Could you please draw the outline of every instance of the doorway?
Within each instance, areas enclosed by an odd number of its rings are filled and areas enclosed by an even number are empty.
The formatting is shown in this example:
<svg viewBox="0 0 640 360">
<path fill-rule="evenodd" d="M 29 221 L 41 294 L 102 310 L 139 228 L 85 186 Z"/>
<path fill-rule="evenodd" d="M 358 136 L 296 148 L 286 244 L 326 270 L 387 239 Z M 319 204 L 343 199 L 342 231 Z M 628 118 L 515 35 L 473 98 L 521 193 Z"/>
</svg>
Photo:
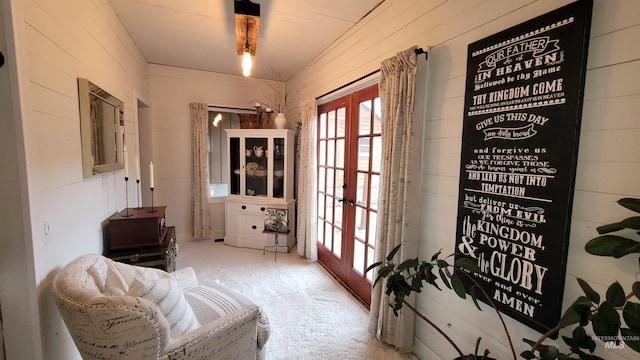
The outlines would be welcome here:
<svg viewBox="0 0 640 360">
<path fill-rule="evenodd" d="M 365 272 L 366 268 L 374 262 L 382 147 L 381 126 L 381 108 L 377 84 L 318 106 L 317 173 L 317 202 L 318 260 L 369 306 L 371 299 L 372 274 Z"/>
</svg>

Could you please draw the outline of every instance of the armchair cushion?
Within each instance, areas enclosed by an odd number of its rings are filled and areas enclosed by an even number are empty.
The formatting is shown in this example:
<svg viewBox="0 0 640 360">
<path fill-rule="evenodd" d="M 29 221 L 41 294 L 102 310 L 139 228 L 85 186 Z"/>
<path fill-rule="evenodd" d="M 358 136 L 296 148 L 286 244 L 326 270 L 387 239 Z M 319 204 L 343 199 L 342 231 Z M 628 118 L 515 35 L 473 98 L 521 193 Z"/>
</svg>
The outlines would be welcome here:
<svg viewBox="0 0 640 360">
<path fill-rule="evenodd" d="M 201 323 L 208 323 L 219 319 L 227 315 L 235 312 L 244 307 L 255 303 L 242 294 L 232 290 L 219 282 L 215 282 L 207 285 L 203 285 L 185 290 L 185 295 Z M 260 308 L 258 316 L 257 343 L 258 349 L 262 349 L 269 337 L 270 329 L 269 319 Z"/>
<path fill-rule="evenodd" d="M 219 359 L 262 359 L 265 354 L 263 349 L 268 333 L 261 329 L 268 328 L 268 320 L 259 307 L 242 295 L 219 284 L 213 284 L 202 292 L 201 298 L 216 292 L 215 298 L 224 299 L 207 302 L 219 307 L 214 310 L 207 310 L 204 302 L 189 304 L 200 285 L 193 270 L 189 268 L 170 274 L 158 269 L 140 267 L 115 262 L 100 255 L 88 254 L 79 257 L 68 264 L 57 274 L 53 282 L 53 289 L 57 307 L 83 359 L 105 358 L 120 359 L 196 360 Z"/>
<path fill-rule="evenodd" d="M 200 326 L 190 305 L 187 301 L 176 280 L 172 278 L 161 278 L 153 280 L 144 280 L 134 279 L 130 285 L 129 289 L 126 293 L 127 296 L 140 297 L 144 298 L 156 304 L 169 323 L 171 338 L 177 338 L 185 333 L 196 329 Z"/>
</svg>

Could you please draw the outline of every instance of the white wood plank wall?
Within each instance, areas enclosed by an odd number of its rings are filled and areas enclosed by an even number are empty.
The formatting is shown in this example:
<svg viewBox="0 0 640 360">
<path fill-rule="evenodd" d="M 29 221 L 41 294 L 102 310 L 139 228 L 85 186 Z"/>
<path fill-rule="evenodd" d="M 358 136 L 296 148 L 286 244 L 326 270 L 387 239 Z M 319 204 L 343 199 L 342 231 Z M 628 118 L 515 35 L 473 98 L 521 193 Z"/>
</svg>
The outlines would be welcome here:
<svg viewBox="0 0 640 360">
<path fill-rule="evenodd" d="M 173 226 L 175 225 L 179 241 L 192 239 L 191 202 L 191 175 L 192 171 L 191 126 L 189 103 L 200 102 L 211 105 L 222 105 L 231 107 L 250 108 L 270 91 L 267 83 L 263 80 L 254 78 L 150 64 L 149 72 L 150 95 L 152 103 L 150 110 L 152 121 L 150 132 L 141 134 L 141 143 L 152 143 L 151 158 L 143 158 L 144 164 L 153 159 L 156 178 L 157 190 L 154 195 L 154 203 L 159 204 L 172 204 L 167 209 L 167 216 Z"/>
<path fill-rule="evenodd" d="M 15 38 L 16 47 L 17 69 L 17 75 L 22 117 L 22 128 L 24 145 L 27 179 L 25 184 L 29 207 L 15 214 L 30 214 L 24 221 L 28 230 L 23 239 L 31 239 L 31 244 L 17 244 L 5 255 L 7 259 L 21 259 L 19 249 L 25 249 L 33 259 L 32 269 L 21 273 L 22 279 L 12 279 L 32 287 L 29 297 L 25 296 L 21 302 L 41 311 L 22 316 L 23 321 L 33 318 L 40 321 L 37 334 L 42 334 L 42 346 L 31 345 L 33 337 L 5 318 L 5 337 L 23 341 L 6 342 L 8 358 L 38 358 L 40 351 L 54 358 L 79 359 L 79 355 L 54 305 L 50 288 L 53 277 L 61 267 L 83 253 L 102 253 L 103 241 L 101 224 L 111 215 L 125 206 L 123 171 L 83 180 L 82 171 L 77 82 L 78 77 L 87 78 L 124 102 L 127 148 L 131 155 L 137 152 L 138 145 L 134 135 L 138 99 L 148 102 L 147 63 L 121 24 L 107 0 L 3 0 L 3 11 L 12 6 L 13 33 L 9 35 Z M 15 303 L 3 302 L 3 310 L 19 313 L 21 309 L 6 307 Z M 135 199 L 135 187 L 129 186 L 129 199 Z M 45 220 L 49 225 L 47 234 L 44 228 Z M 21 238 L 11 239 L 18 243 Z M 133 155 L 130 160 L 133 167 Z"/>
<path fill-rule="evenodd" d="M 59 359 L 75 359 L 79 356 L 51 300 L 50 282 L 59 268 L 82 253 L 103 251 L 100 223 L 125 205 L 122 171 L 86 180 L 82 179 L 76 78 L 84 76 L 125 102 L 127 150 L 138 153 L 137 128 L 146 130 L 140 134 L 159 170 L 157 201 L 175 204 L 168 209 L 170 220 L 186 236 L 190 231 L 188 211 L 190 161 L 188 103 L 194 101 L 244 107 L 248 98 L 261 98 L 267 87 L 261 80 L 148 65 L 106 0 L 2 0 L 3 28 L 13 27 L 16 52 L 16 84 L 8 91 L 2 86 L 0 97 L 4 102 L 18 90 L 23 121 L 13 130 L 24 134 L 13 147 L 24 146 L 26 186 L 18 213 L 29 214 L 24 227 L 10 229 L 17 238 L 32 238 L 32 243 L 3 247 L 5 259 L 23 259 L 33 251 L 33 262 L 14 267 L 12 273 L 31 295 L 29 303 L 15 308 L 3 300 L 3 310 L 16 316 L 4 318 L 6 339 L 38 340 L 27 328 L 41 326 L 43 353 Z M 387 0 L 304 68 L 286 84 L 293 90 L 287 115 L 290 125 L 298 120 L 298 100 L 318 96 L 379 68 L 380 62 L 413 45 L 430 48 L 425 145 L 422 167 L 421 255 L 425 256 L 440 248 L 452 249 L 454 238 L 467 44 L 566 4 L 571 0 Z M 640 47 L 636 46 L 640 31 L 640 3 L 636 0 L 594 0 L 594 7 L 567 276 L 565 299 L 573 299 L 579 292 L 574 278 L 580 275 L 600 291 L 614 279 L 628 283 L 638 269 L 635 260 L 616 261 L 585 255 L 582 246 L 594 235 L 595 227 L 626 215 L 614 201 L 625 196 L 640 196 L 637 180 L 640 174 L 639 124 L 640 90 Z M 479 334 L 498 359 L 508 358 L 504 337 L 491 311 L 477 312 L 473 305 L 447 293 L 427 292 L 418 297 L 418 306 L 449 328 L 464 343 L 472 343 Z M 415 351 L 422 359 L 453 358 L 451 348 L 418 319 Z M 523 349 L 521 337 L 534 338 L 538 335 L 512 321 L 507 321 L 519 352 Z M 7 358 L 34 358 L 19 341 L 7 346 Z M 599 353 L 604 358 L 616 360 L 636 358 L 628 349 Z M 137 101 L 150 105 L 143 112 L 144 122 L 153 119 L 153 125 L 138 126 Z M 7 322 L 28 318 L 29 324 L 9 327 Z M 46 220 L 52 225 L 46 237 L 42 227 Z M 136 189 L 129 185 L 129 199 L 135 199 Z M 29 313 L 29 309 L 40 309 L 38 314 Z"/>
<path fill-rule="evenodd" d="M 328 48 L 302 71 L 287 83 L 295 92 L 292 106 L 304 98 L 316 97 L 378 68 L 381 61 L 411 46 L 430 47 L 425 147 L 422 181 L 421 257 L 426 257 L 441 248 L 452 250 L 455 238 L 465 75 L 468 44 L 572 2 L 561 0 L 471 0 L 467 1 L 423 0 L 386 0 L 376 10 Z M 629 214 L 614 202 L 625 196 L 640 197 L 640 144 L 637 140 L 640 136 L 640 48 L 636 45 L 640 32 L 640 2 L 633 0 L 595 0 L 586 78 L 585 101 L 580 143 L 565 294 L 565 307 L 581 292 L 575 281 L 576 275 L 588 281 L 602 293 L 614 279 L 629 284 L 638 269 L 637 260 L 632 257 L 619 261 L 587 255 L 582 248 L 587 240 L 596 236 L 595 226 L 614 221 Z M 449 292 L 428 291 L 418 297 L 418 307 L 441 324 L 470 351 L 477 336 L 483 337 L 482 345 L 491 349 L 494 357 L 502 359 L 510 358 L 505 338 L 494 313 L 488 308 L 479 313 L 470 301 L 465 302 Z M 454 358 L 454 351 L 421 320 L 417 320 L 415 353 L 424 359 Z M 517 353 L 526 349 L 522 337 L 537 339 L 539 334 L 507 318 Z M 635 359 L 638 355 L 627 349 L 607 351 L 598 350 L 600 356 L 609 359 Z M 299 110 L 291 106 L 288 113 L 289 118 L 295 117 Z"/>
</svg>

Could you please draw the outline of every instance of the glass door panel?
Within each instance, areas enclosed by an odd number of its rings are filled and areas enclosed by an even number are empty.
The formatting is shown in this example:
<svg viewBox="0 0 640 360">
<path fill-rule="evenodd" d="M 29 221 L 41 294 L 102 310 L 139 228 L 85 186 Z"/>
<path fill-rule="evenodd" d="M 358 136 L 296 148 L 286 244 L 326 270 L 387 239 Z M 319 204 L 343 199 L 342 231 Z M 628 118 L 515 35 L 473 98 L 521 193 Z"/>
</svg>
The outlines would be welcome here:
<svg viewBox="0 0 640 360">
<path fill-rule="evenodd" d="M 274 198 L 284 198 L 284 180 L 285 156 L 286 152 L 285 145 L 285 138 L 273 138 L 273 177 L 272 182 L 273 186 L 272 193 Z"/>
<path fill-rule="evenodd" d="M 364 271 L 374 260 L 381 154 L 380 102 L 377 96 L 377 86 L 373 86 L 318 107 L 318 139 L 317 143 L 318 175 L 317 185 L 318 217 L 318 257 L 320 262 L 339 278 L 366 303 L 370 303 L 372 276 Z"/>
<path fill-rule="evenodd" d="M 358 102 L 357 144 L 356 167 L 355 221 L 353 223 L 353 265 L 352 269 L 355 273 L 365 277 L 371 282 L 371 274 L 366 274 L 366 268 L 374 262 L 373 254 L 375 250 L 377 218 L 381 160 L 382 155 L 381 120 L 380 104 L 379 97 L 364 99 Z"/>
<path fill-rule="evenodd" d="M 345 172 L 344 168 L 345 160 L 345 107 L 320 114 L 319 118 L 318 167 L 318 227 L 319 243 L 333 260 L 341 259 L 343 252 L 342 246 L 343 210 L 343 185 L 345 181 Z"/>
<path fill-rule="evenodd" d="M 246 195 L 253 196 L 268 196 L 267 178 L 268 170 L 268 159 L 266 155 L 268 151 L 268 143 L 267 138 L 245 138 L 245 179 Z"/>
<path fill-rule="evenodd" d="M 240 195 L 240 190 L 241 157 L 240 146 L 240 139 L 236 137 L 232 137 L 230 140 L 229 167 L 230 165 L 230 186 L 229 193 L 231 194 Z"/>
</svg>

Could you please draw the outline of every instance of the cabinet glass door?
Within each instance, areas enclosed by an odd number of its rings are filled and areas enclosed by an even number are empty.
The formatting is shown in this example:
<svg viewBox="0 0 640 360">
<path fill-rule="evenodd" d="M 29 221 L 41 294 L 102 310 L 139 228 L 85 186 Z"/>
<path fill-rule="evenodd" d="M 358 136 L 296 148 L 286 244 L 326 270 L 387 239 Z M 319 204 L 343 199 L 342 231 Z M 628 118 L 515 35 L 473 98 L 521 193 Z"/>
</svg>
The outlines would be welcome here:
<svg viewBox="0 0 640 360">
<path fill-rule="evenodd" d="M 230 151 L 229 155 L 230 177 L 230 186 L 229 193 L 232 194 L 239 195 L 241 186 L 240 182 L 241 164 L 240 142 L 240 138 L 236 137 L 232 137 L 228 140 L 230 141 L 229 146 Z"/>
<path fill-rule="evenodd" d="M 245 193 L 249 196 L 268 196 L 267 176 L 268 172 L 268 138 L 246 138 L 245 141 Z"/>
<path fill-rule="evenodd" d="M 283 198 L 284 196 L 285 155 L 286 154 L 285 143 L 285 138 L 273 138 L 273 178 L 272 183 L 273 189 L 272 193 L 274 198 Z"/>
</svg>

